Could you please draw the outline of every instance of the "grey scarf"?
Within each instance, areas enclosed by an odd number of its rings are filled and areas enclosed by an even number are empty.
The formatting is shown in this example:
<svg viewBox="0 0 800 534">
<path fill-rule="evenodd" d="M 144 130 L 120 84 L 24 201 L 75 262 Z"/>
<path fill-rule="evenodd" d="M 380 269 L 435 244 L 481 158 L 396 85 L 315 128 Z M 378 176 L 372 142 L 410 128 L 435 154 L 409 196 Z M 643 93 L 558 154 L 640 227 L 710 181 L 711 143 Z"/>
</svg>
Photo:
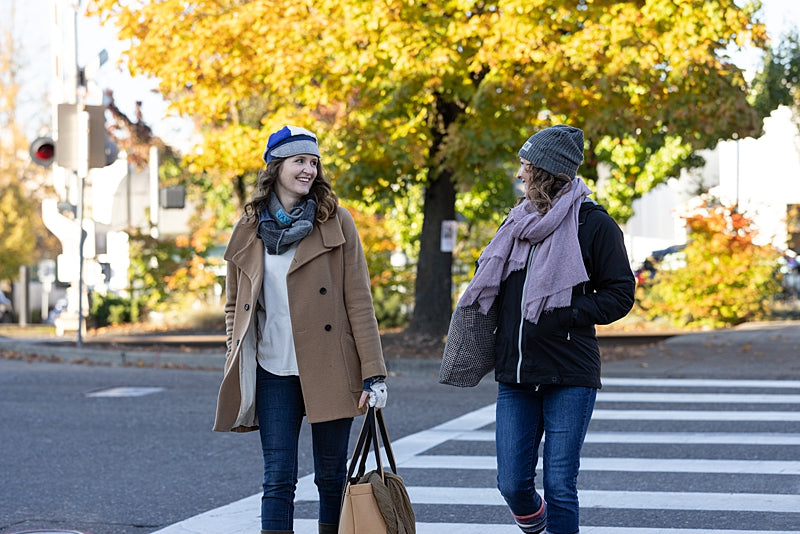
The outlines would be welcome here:
<svg viewBox="0 0 800 534">
<path fill-rule="evenodd" d="M 287 251 L 291 246 L 311 233 L 316 212 L 316 202 L 311 198 L 297 204 L 287 213 L 274 193 L 271 194 L 267 209 L 262 210 L 259 215 L 257 233 L 264 243 L 267 253 L 280 255 Z"/>
</svg>

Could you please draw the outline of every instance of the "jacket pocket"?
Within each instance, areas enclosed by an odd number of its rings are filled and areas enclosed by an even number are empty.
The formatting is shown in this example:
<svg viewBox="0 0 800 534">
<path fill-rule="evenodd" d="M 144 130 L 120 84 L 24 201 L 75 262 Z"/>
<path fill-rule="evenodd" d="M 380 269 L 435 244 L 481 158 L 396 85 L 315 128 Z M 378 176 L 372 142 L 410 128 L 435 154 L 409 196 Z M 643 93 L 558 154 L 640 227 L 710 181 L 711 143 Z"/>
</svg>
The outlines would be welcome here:
<svg viewBox="0 0 800 534">
<path fill-rule="evenodd" d="M 354 337 L 349 331 L 341 336 L 340 349 L 346 372 L 349 388 L 351 392 L 357 392 L 363 390 L 363 379 L 361 376 L 361 367 L 357 349 Z"/>
</svg>

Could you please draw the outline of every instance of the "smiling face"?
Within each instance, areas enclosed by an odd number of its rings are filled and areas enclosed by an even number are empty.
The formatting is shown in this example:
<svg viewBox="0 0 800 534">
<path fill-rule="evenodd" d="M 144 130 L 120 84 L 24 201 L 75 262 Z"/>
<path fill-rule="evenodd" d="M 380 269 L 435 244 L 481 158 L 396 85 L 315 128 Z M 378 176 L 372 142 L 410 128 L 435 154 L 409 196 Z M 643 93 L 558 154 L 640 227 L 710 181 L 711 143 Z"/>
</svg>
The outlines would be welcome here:
<svg viewBox="0 0 800 534">
<path fill-rule="evenodd" d="M 274 192 L 285 209 L 291 209 L 304 197 L 309 194 L 312 185 L 317 175 L 319 162 L 319 157 L 308 154 L 300 154 L 286 158 L 282 163 L 274 187 Z"/>
</svg>

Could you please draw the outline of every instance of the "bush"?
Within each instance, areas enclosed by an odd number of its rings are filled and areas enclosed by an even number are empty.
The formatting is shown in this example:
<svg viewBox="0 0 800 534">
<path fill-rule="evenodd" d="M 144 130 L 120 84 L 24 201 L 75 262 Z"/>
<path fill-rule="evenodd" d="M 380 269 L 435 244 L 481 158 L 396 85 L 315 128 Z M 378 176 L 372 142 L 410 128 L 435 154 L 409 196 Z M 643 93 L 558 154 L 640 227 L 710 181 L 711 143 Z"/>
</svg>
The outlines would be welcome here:
<svg viewBox="0 0 800 534">
<path fill-rule="evenodd" d="M 685 264 L 671 270 L 659 270 L 649 284 L 642 287 L 641 306 L 650 318 L 663 317 L 678 326 L 713 328 L 731 326 L 749 321 L 763 319 L 769 316 L 773 299 L 780 291 L 780 282 L 776 274 L 777 261 L 780 256 L 774 247 L 767 245 L 759 246 L 754 243 L 757 235 L 750 219 L 737 211 L 735 207 L 712 204 L 706 199 L 701 206 L 684 216 L 689 233 L 689 242 L 684 250 Z"/>
<path fill-rule="evenodd" d="M 94 293 L 92 299 L 91 313 L 94 320 L 95 327 L 99 327 L 122 324 L 131 322 L 138 318 L 138 308 L 131 299 L 112 295 L 105 295 Z"/>
</svg>

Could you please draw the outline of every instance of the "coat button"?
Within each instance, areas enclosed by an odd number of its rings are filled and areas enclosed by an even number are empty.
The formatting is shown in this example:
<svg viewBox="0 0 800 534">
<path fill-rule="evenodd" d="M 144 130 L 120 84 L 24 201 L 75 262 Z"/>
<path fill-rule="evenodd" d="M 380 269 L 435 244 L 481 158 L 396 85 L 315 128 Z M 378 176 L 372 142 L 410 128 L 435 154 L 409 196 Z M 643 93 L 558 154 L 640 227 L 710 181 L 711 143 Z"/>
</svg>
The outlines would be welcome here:
<svg viewBox="0 0 800 534">
<path fill-rule="evenodd" d="M 244 306 L 244 310 L 247 311 L 251 308 L 250 307 L 249 304 L 245 304 Z"/>
<path fill-rule="evenodd" d="M 327 289 L 324 287 L 323 287 L 319 289 L 320 294 L 325 295 L 327 293 Z"/>
<path fill-rule="evenodd" d="M 331 331 L 332 330 L 332 326 L 330 324 L 326 324 L 324 328 L 326 332 L 327 331 Z"/>
</svg>

